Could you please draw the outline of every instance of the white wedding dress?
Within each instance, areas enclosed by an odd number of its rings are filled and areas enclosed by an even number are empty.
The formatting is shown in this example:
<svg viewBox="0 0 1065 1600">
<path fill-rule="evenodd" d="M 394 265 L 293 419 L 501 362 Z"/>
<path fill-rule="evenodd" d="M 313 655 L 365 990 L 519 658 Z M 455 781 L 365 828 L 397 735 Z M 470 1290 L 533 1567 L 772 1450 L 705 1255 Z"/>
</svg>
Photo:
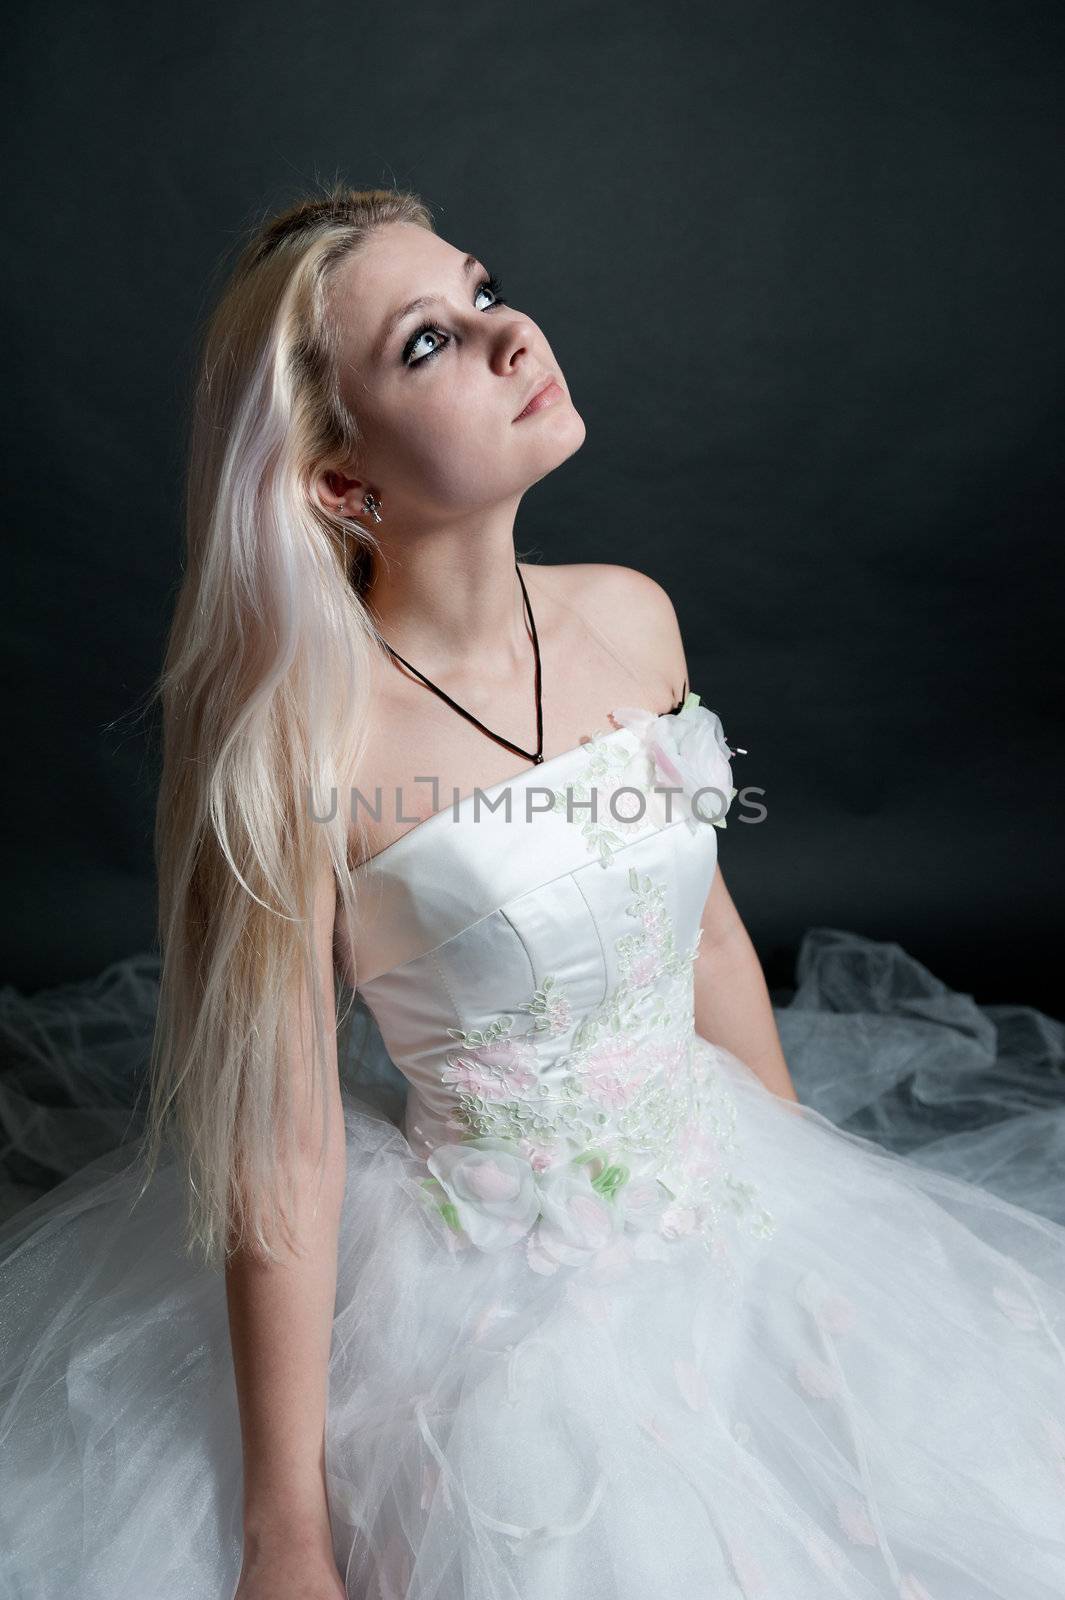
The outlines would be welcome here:
<svg viewBox="0 0 1065 1600">
<path fill-rule="evenodd" d="M 877 1142 L 773 1095 L 745 1064 L 695 1033 L 692 970 L 722 825 L 695 820 L 690 802 L 700 787 L 735 793 L 719 720 L 691 695 L 680 714 L 614 713 L 621 725 L 488 791 L 419 824 L 359 869 L 363 906 L 357 949 L 360 994 L 409 1090 L 398 1126 L 374 1095 L 345 1090 L 348 1155 L 330 1372 L 326 1459 L 337 1560 L 352 1600 L 1055 1600 L 1065 1597 L 1065 1226 L 963 1177 L 991 1148 L 1012 1153 L 1001 1188 L 1023 1190 L 1024 1140 L 964 1130 L 905 1155 L 889 1148 L 891 1128 L 915 1119 L 913 1096 Z M 168 1163 L 135 1207 L 138 1172 L 120 1146 L 11 1215 L 0 1234 L 0 1589 L 4 1600 L 230 1600 L 240 1566 L 241 1456 L 222 1276 L 182 1255 L 182 1192 Z M 824 1028 L 822 1059 L 853 1063 L 850 1112 L 890 1100 L 862 1092 L 886 1045 L 867 1017 L 841 1042 Z M 950 1034 L 928 996 L 909 1015 L 929 1058 Z M 817 1012 L 798 1007 L 795 1043 L 818 1057 Z M 1060 1111 L 1032 1109 L 1030 1154 L 1037 1170 L 1040 1117 L 1060 1131 Z"/>
</svg>

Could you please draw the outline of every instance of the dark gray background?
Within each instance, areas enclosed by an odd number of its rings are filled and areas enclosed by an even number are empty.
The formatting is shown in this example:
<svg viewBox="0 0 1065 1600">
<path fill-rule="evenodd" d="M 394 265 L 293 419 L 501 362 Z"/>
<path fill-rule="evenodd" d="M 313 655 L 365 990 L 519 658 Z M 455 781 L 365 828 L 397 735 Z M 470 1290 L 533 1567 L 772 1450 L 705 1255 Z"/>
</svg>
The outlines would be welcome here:
<svg viewBox="0 0 1065 1600">
<path fill-rule="evenodd" d="M 7 907 L 1 978 L 26 988 L 82 976 L 153 941 L 152 811 L 156 755 L 134 715 L 158 670 L 179 567 L 185 409 L 195 335 L 227 256 L 251 221 L 337 175 L 359 187 L 393 182 L 423 195 L 446 238 L 478 255 L 547 332 L 589 431 L 583 450 L 524 499 L 516 544 L 546 560 L 620 561 L 652 573 L 675 597 L 696 689 L 747 755 L 736 780 L 766 787 L 769 821 L 722 834 L 720 862 L 775 987 L 788 984 L 802 930 L 821 923 L 899 942 L 952 986 L 1061 1013 L 1061 777 L 1062 66 L 1065 19 L 1058 5 L 933 3 L 574 5 L 286 5 L 230 0 L 219 9 L 35 5 L 7 25 L 3 440 L 6 476 Z"/>
</svg>

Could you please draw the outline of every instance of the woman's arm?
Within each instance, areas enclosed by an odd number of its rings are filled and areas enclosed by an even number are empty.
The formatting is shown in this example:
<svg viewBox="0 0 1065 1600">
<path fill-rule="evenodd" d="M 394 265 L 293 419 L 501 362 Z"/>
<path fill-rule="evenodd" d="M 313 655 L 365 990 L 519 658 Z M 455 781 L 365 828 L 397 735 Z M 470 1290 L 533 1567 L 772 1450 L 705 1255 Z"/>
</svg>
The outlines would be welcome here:
<svg viewBox="0 0 1065 1600">
<path fill-rule="evenodd" d="M 797 1102 L 798 1098 L 786 1063 L 762 966 L 718 867 L 704 908 L 700 944 L 694 967 L 696 1032 L 740 1059 L 779 1097 Z"/>
<path fill-rule="evenodd" d="M 230 1334 L 239 1403 L 244 1464 L 244 1569 L 238 1595 L 261 1592 L 249 1580 L 268 1567 L 276 1581 L 278 1564 L 296 1563 L 307 1576 L 321 1564 L 338 1578 L 333 1558 L 324 1469 L 324 1440 L 329 1360 L 336 1291 L 338 1223 L 346 1173 L 346 1146 L 336 1058 L 333 946 L 336 894 L 331 864 L 316 886 L 314 944 L 323 984 L 322 998 L 330 1065 L 329 1141 L 319 1197 L 315 1164 L 320 1134 L 320 1100 L 312 1106 L 302 1097 L 300 1145 L 307 1172 L 293 1228 L 305 1252 L 301 1259 L 278 1242 L 278 1262 L 262 1262 L 245 1251 L 234 1253 L 225 1267 Z M 293 998 L 293 1050 L 309 1053 L 312 1032 L 306 994 Z"/>
</svg>

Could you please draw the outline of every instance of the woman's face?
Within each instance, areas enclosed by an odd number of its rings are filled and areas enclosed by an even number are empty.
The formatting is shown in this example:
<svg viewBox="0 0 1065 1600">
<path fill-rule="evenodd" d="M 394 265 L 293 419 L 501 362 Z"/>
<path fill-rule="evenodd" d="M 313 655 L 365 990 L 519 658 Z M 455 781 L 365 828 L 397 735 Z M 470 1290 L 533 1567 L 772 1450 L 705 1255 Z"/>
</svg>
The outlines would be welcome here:
<svg viewBox="0 0 1065 1600">
<path fill-rule="evenodd" d="M 376 230 L 362 252 L 341 266 L 333 282 L 332 302 L 341 330 L 341 388 L 364 436 L 359 460 L 347 470 L 381 497 L 389 530 L 446 522 L 510 502 L 515 507 L 525 490 L 567 459 L 584 442 L 585 424 L 570 400 L 564 376 L 543 332 L 527 315 L 503 302 L 487 281 L 490 270 L 427 229 L 409 223 L 390 223 Z M 516 421 L 530 398 L 552 378 L 560 386 L 554 402 Z M 424 298 L 428 303 L 406 312 L 409 302 Z"/>
</svg>

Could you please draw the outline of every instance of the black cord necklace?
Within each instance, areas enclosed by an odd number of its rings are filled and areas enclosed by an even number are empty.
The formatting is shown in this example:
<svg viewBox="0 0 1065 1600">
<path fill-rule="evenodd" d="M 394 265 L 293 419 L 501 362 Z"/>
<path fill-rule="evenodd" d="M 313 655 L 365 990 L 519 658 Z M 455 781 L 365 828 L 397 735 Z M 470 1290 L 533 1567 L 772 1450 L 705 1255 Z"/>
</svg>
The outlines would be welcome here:
<svg viewBox="0 0 1065 1600">
<path fill-rule="evenodd" d="M 535 764 L 543 762 L 543 727 L 541 663 L 537 632 L 531 605 L 520 569 L 516 561 L 515 566 L 523 594 L 525 610 L 532 635 L 535 660 L 535 687 L 538 743 L 535 753 L 527 751 L 489 729 L 475 717 L 402 657 L 385 640 L 381 641 L 392 656 L 406 667 L 448 704 L 492 739 Z"/>
</svg>

